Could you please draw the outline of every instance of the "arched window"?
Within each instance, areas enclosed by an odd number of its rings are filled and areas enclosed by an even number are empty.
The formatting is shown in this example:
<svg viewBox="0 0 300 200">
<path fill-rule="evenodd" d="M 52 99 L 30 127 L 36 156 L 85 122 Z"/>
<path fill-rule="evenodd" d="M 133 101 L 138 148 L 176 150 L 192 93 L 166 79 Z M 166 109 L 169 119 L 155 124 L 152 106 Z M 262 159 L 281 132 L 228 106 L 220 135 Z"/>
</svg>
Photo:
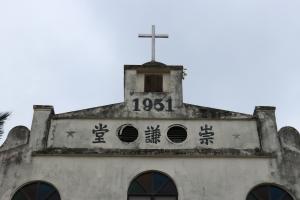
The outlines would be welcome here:
<svg viewBox="0 0 300 200">
<path fill-rule="evenodd" d="M 13 197 L 12 200 L 60 200 L 60 196 L 56 188 L 55 188 L 51 185 L 45 182 L 40 181 L 36 181 L 25 185 L 16 192 Z"/>
<path fill-rule="evenodd" d="M 249 194 L 247 196 L 246 200 L 293 200 L 293 199 L 287 192 L 280 188 L 276 186 L 269 184 L 263 184 L 265 185 L 260 185 L 251 190 Z"/>
<path fill-rule="evenodd" d="M 131 183 L 128 190 L 128 200 L 177 200 L 178 196 L 177 189 L 173 181 L 166 175 L 156 171 L 150 171 L 143 173 L 134 179 Z"/>
</svg>

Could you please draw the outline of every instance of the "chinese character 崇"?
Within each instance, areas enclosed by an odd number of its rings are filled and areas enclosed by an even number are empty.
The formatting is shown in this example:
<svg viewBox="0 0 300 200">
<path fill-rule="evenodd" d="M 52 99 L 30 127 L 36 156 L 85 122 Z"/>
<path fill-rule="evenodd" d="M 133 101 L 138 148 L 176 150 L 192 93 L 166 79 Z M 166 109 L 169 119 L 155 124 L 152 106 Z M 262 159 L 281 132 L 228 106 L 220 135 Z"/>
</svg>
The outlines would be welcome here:
<svg viewBox="0 0 300 200">
<path fill-rule="evenodd" d="M 213 127 L 212 126 L 208 127 L 208 126 L 206 123 L 204 127 L 202 126 L 200 127 L 201 129 L 199 133 L 200 139 L 200 144 L 204 144 L 208 145 L 209 143 L 213 143 L 214 136 L 214 132 L 212 130 Z"/>
<path fill-rule="evenodd" d="M 144 142 L 149 143 L 154 143 L 156 144 L 160 142 L 160 138 L 161 134 L 160 132 L 159 125 L 157 125 L 156 128 L 152 126 L 147 126 L 147 130 L 145 130 L 146 141 Z"/>
<path fill-rule="evenodd" d="M 109 131 L 109 129 L 107 129 L 107 125 L 102 125 L 102 123 L 99 123 L 99 126 L 95 125 L 95 129 L 92 130 L 92 132 L 95 136 L 95 138 L 93 142 L 94 143 L 105 143 L 104 136 L 105 133 Z"/>
</svg>

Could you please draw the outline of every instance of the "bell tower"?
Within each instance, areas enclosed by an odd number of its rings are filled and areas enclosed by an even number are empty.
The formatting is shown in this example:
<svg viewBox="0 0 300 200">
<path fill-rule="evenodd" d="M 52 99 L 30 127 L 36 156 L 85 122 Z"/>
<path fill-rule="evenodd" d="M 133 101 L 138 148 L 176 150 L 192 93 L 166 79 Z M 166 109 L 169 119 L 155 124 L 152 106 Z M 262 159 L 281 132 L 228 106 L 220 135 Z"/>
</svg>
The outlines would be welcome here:
<svg viewBox="0 0 300 200">
<path fill-rule="evenodd" d="M 182 106 L 182 88 L 183 70 L 183 66 L 166 65 L 162 63 L 153 61 L 140 65 L 124 65 L 124 90 L 125 102 L 128 107 L 131 111 L 142 112 L 142 111 L 165 112 L 171 112 Z"/>
</svg>

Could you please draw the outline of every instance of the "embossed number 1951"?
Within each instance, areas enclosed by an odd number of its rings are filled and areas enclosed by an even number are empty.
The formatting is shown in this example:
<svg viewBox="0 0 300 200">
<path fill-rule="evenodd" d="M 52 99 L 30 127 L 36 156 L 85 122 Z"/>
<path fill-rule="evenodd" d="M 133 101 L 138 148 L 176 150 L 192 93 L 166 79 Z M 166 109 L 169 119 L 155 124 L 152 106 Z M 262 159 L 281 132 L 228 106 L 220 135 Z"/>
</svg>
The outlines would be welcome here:
<svg viewBox="0 0 300 200">
<path fill-rule="evenodd" d="M 164 101 L 162 100 L 164 99 L 155 99 L 153 100 L 148 98 L 144 98 L 142 102 L 142 109 L 146 111 L 150 111 L 153 109 L 154 109 L 159 112 L 164 110 L 169 112 L 172 111 L 172 100 L 171 98 Z M 133 99 L 134 109 L 134 111 L 141 111 L 140 105 L 140 101 L 137 97 L 136 99 Z M 166 104 L 168 105 L 165 105 Z"/>
</svg>

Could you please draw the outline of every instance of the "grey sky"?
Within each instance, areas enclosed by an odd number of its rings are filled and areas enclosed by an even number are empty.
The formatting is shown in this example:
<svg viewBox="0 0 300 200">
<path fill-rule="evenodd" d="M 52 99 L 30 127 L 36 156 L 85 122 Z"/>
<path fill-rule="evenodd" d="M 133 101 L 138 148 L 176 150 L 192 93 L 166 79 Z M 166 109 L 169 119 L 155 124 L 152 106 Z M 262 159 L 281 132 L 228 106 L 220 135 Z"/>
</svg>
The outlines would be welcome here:
<svg viewBox="0 0 300 200">
<path fill-rule="evenodd" d="M 256 105 L 268 105 L 277 107 L 278 128 L 288 125 L 293 126 L 300 130 L 300 76 L 300 0 L 191 0 L 187 1 L 153 0 L 51 0 L 46 1 L 36 0 L 0 0 L 0 78 L 1 90 L 0 111 L 11 111 L 12 115 L 5 126 L 6 134 L 15 125 L 24 125 L 30 128 L 33 113 L 32 104 L 45 104 L 54 105 L 56 113 L 64 112 L 109 104 L 123 101 L 123 64 L 141 64 L 150 60 L 150 40 L 137 38 L 138 33 L 150 33 L 151 25 L 155 23 L 157 32 L 169 34 L 170 39 L 157 39 L 156 59 L 167 64 L 183 64 L 188 70 L 188 75 L 184 81 L 184 102 L 252 114 Z"/>
</svg>

